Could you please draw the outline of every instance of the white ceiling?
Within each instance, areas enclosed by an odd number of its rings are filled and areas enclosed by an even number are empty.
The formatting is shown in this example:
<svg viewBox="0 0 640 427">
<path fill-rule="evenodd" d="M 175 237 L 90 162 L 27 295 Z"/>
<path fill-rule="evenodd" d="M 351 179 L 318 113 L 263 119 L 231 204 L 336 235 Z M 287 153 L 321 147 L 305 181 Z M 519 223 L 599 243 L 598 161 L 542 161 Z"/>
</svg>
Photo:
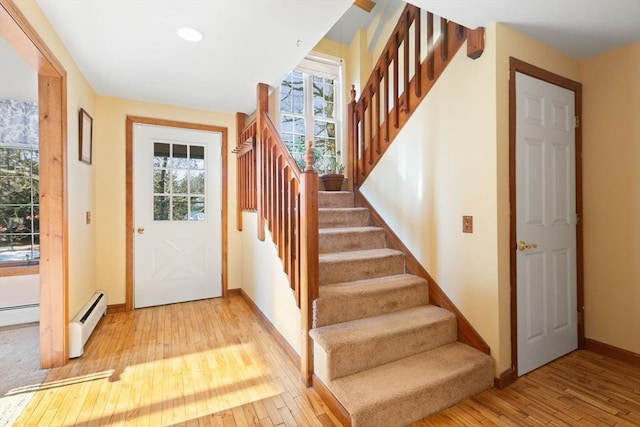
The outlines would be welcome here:
<svg viewBox="0 0 640 427">
<path fill-rule="evenodd" d="M 470 28 L 489 25 L 494 22 L 501 22 L 576 59 L 584 59 L 630 42 L 640 40 L 640 0 L 410 0 L 413 4 L 455 21 Z"/>
<path fill-rule="evenodd" d="M 261 81 L 274 87 L 334 25 L 348 8 L 353 0 L 36 0 L 95 91 L 100 94 L 139 100 L 229 112 L 252 112 L 255 108 L 255 85 Z M 472 28 L 502 22 L 577 59 L 582 59 L 632 41 L 640 40 L 640 0 L 411 0 L 412 3 Z M 371 16 L 351 10 L 358 18 L 343 21 L 342 29 L 331 37 L 346 39 L 355 26 L 368 24 Z M 175 34 L 176 28 L 187 25 L 204 32 L 204 41 L 194 44 L 178 39 Z"/>
<path fill-rule="evenodd" d="M 124 98 L 229 112 L 252 112 L 255 108 L 256 85 L 261 82 L 276 86 L 287 73 L 295 67 L 349 7 L 353 0 L 76 0 L 37 0 L 38 4 L 75 60 L 96 93 Z M 183 26 L 190 26 L 202 32 L 205 38 L 199 43 L 187 42 L 176 37 L 176 29 Z"/>
</svg>

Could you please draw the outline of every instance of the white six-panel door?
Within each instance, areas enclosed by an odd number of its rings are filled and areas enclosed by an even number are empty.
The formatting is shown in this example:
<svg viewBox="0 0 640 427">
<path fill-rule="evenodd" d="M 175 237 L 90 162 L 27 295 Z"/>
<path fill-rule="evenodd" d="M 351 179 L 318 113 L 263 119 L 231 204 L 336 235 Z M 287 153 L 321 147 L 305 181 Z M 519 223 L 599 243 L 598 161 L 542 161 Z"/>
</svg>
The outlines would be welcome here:
<svg viewBox="0 0 640 427">
<path fill-rule="evenodd" d="M 136 124 L 133 130 L 134 158 L 134 306 L 138 308 L 222 296 L 221 262 L 221 135 L 214 132 Z"/>
<path fill-rule="evenodd" d="M 576 191 L 575 151 L 574 92 L 520 73 L 516 73 L 516 234 L 519 245 L 516 258 L 517 278 L 517 294 L 518 376 L 528 372 L 577 348 Z"/>
</svg>

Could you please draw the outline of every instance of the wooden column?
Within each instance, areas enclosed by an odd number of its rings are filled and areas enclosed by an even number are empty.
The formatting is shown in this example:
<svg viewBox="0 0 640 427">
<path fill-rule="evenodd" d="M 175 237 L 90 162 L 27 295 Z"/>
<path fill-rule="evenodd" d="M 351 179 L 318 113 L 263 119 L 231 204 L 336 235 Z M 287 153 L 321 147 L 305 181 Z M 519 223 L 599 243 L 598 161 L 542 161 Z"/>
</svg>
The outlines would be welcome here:
<svg viewBox="0 0 640 427">
<path fill-rule="evenodd" d="M 313 341 L 308 334 L 312 327 L 313 309 L 312 303 L 318 296 L 319 261 L 318 256 L 319 249 L 318 218 L 318 175 L 313 170 L 312 164 L 313 160 L 312 143 L 308 141 L 308 148 L 305 156 L 306 164 L 305 171 L 301 175 L 301 182 L 303 195 L 302 199 L 300 229 L 301 259 L 301 276 L 300 297 L 302 346 L 301 351 L 301 379 L 307 386 L 311 386 L 314 369 L 313 348 Z"/>
<path fill-rule="evenodd" d="M 258 178 L 257 189 L 258 229 L 257 234 L 259 240 L 264 242 L 265 236 L 265 218 L 264 193 L 266 185 L 265 173 L 266 169 L 264 163 L 265 158 L 263 135 L 264 121 L 263 114 L 268 112 L 268 86 L 262 82 L 257 85 L 256 131 L 256 150 L 258 154 L 256 165 L 257 180 Z"/>
</svg>

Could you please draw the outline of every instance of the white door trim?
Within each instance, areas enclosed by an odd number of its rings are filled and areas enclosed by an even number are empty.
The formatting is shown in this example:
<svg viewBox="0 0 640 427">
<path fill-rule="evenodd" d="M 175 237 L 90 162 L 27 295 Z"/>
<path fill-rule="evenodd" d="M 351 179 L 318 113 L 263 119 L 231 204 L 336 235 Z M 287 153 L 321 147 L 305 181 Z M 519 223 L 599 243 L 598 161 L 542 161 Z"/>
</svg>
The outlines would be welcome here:
<svg viewBox="0 0 640 427">
<path fill-rule="evenodd" d="M 222 248 L 222 296 L 226 298 L 228 286 L 227 236 L 228 222 L 228 129 L 225 127 L 137 116 L 127 116 L 125 130 L 126 128 L 126 227 L 125 231 L 126 247 L 126 282 L 125 311 L 133 311 L 134 275 L 134 231 L 133 198 L 134 193 L 133 182 L 134 169 L 133 154 L 133 124 L 144 124 L 217 132 L 221 134 L 222 157 L 221 195 L 222 199 L 222 218 L 221 222 Z"/>
<path fill-rule="evenodd" d="M 575 92 L 575 113 L 577 117 L 581 117 L 582 109 L 582 85 L 578 82 L 571 80 L 511 57 L 510 61 L 509 104 L 509 152 L 510 218 L 510 234 L 511 296 L 511 368 L 500 374 L 497 383 L 501 386 L 505 386 L 513 382 L 517 377 L 517 367 L 518 353 L 517 318 L 518 314 L 517 305 L 516 254 L 517 247 L 516 238 L 516 208 L 515 169 L 516 159 L 515 155 L 516 129 L 516 95 L 515 76 L 516 72 L 522 73 L 567 89 Z M 582 222 L 579 221 L 576 228 L 577 274 L 577 293 L 576 297 L 578 313 L 578 348 L 584 348 L 584 296 L 582 266 L 583 251 L 582 242 Z M 575 129 L 576 209 L 578 216 L 582 216 L 582 164 L 581 160 L 582 144 L 582 126 Z"/>
</svg>

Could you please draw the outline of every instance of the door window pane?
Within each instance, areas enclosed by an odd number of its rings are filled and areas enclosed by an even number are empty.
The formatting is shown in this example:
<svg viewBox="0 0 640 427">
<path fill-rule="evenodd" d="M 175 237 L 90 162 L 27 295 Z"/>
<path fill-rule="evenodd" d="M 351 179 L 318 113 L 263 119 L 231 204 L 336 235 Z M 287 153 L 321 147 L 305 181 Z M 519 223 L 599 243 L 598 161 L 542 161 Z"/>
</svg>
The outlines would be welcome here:
<svg viewBox="0 0 640 427">
<path fill-rule="evenodd" d="M 192 145 L 181 143 L 165 143 L 155 142 L 154 148 L 153 191 L 153 204 L 154 220 L 161 221 L 197 221 L 205 219 L 205 192 L 206 188 L 205 153 L 205 147 L 201 145 Z"/>
</svg>

